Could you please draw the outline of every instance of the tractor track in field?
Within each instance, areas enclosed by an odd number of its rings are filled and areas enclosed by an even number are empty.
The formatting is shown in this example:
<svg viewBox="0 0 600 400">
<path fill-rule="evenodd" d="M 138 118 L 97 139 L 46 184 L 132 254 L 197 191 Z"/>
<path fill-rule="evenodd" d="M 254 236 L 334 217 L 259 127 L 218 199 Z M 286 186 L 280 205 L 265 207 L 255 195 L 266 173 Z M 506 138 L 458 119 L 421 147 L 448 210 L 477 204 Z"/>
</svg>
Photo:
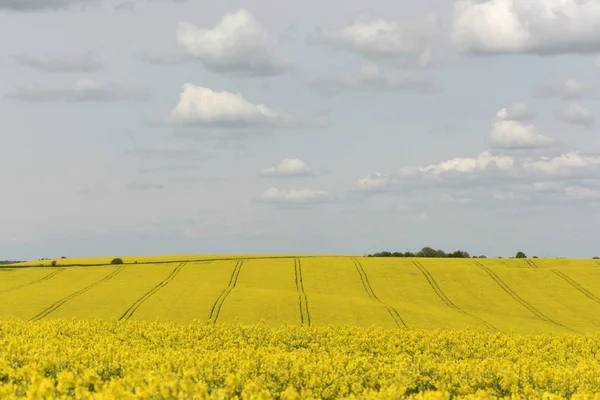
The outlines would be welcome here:
<svg viewBox="0 0 600 400">
<path fill-rule="evenodd" d="M 2 293 L 10 292 L 25 287 L 50 279 L 66 269 L 65 268 L 61 268 L 39 279 L 26 283 L 20 285 L 5 289 L 0 291 L 0 295 Z"/>
<path fill-rule="evenodd" d="M 539 310 L 522 298 L 515 292 L 494 272 L 490 268 L 485 266 L 477 261 L 473 260 L 483 271 L 487 273 L 489 277 L 493 280 L 511 297 L 520 304 L 527 309 L 539 319 L 550 324 L 556 325 L 571 331 L 578 333 L 580 333 L 560 323 L 553 320 L 544 314 Z"/>
<path fill-rule="evenodd" d="M 409 328 L 406 323 L 398 312 L 393 306 L 389 305 L 380 299 L 378 297 L 375 293 L 371 286 L 366 273 L 362 265 L 356 258 L 351 258 L 354 264 L 361 280 L 363 286 L 368 296 L 374 301 L 378 302 L 383 305 L 394 321 L 394 323 L 399 327 Z"/>
<path fill-rule="evenodd" d="M 486 321 L 481 318 L 467 312 L 456 305 L 448 298 L 439 286 L 437 282 L 427 268 L 418 261 L 413 261 L 414 265 L 418 268 L 425 277 L 429 284 L 432 288 L 438 297 L 450 308 L 477 321 L 482 324 L 488 329 L 497 332 L 501 331 L 493 325 Z"/>
<path fill-rule="evenodd" d="M 566 275 L 562 272 L 553 268 L 551 271 L 564 280 L 581 293 L 593 301 L 600 304 L 600 298 L 595 295 L 588 290 L 576 281 Z"/>
<path fill-rule="evenodd" d="M 535 264 L 532 260 L 526 259 L 525 258 L 525 262 L 532 268 L 537 268 L 535 269 L 539 268 L 537 264 Z"/>
<path fill-rule="evenodd" d="M 295 258 L 294 260 L 295 278 L 299 301 L 299 307 L 300 311 L 301 323 L 303 325 L 311 326 L 311 319 L 308 304 L 308 300 L 305 291 L 303 283 L 302 268 L 301 262 L 299 258 Z"/>
<path fill-rule="evenodd" d="M 228 285 L 220 294 L 213 305 L 209 317 L 209 322 L 215 324 L 217 321 L 221 311 L 222 306 L 228 296 L 235 287 L 241 271 L 241 268 L 244 262 L 243 258 L 242 260 L 237 261 L 231 275 L 230 280 Z"/>
<path fill-rule="evenodd" d="M 50 314 L 55 311 L 63 305 L 74 298 L 102 284 L 111 279 L 122 271 L 126 266 L 121 266 L 116 270 L 98 281 L 90 285 L 59 300 L 51 305 L 35 316 L 30 319 L 30 321 L 38 321 L 44 318 Z"/>
<path fill-rule="evenodd" d="M 151 289 L 142 296 L 135 301 L 121 316 L 118 320 L 129 320 L 135 313 L 140 306 L 152 296 L 157 292 L 164 287 L 174 279 L 188 262 L 180 262 L 174 269 L 166 278 Z"/>
</svg>

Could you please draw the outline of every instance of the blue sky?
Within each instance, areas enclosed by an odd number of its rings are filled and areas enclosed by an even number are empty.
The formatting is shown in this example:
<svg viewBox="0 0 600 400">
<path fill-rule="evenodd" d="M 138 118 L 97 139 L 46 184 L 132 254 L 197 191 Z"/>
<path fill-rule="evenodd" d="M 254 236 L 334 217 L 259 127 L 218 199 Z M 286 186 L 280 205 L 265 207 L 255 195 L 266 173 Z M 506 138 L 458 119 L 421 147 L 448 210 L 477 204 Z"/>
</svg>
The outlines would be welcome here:
<svg viewBox="0 0 600 400">
<path fill-rule="evenodd" d="M 600 0 L 388 1 L 235 1 L 221 2 L 153 0 L 0 0 L 0 180 L 3 190 L 0 205 L 0 259 L 34 259 L 42 257 L 196 253 L 290 253 L 360 254 L 382 250 L 416 250 L 426 245 L 448 250 L 461 249 L 490 256 L 511 256 L 518 250 L 537 256 L 586 257 L 600 255 L 600 143 L 596 118 L 600 96 Z"/>
</svg>

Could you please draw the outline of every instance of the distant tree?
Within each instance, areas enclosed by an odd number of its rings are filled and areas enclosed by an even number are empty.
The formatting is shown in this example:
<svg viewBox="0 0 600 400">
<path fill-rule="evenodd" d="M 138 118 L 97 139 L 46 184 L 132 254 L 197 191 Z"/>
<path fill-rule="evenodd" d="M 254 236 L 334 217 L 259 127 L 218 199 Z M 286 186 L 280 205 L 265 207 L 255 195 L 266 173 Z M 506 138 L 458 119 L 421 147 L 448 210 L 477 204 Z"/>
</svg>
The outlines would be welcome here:
<svg viewBox="0 0 600 400">
<path fill-rule="evenodd" d="M 539 256 L 534 256 L 531 258 L 533 258 L 537 259 L 538 257 Z"/>
<path fill-rule="evenodd" d="M 51 263 L 52 266 L 56 266 L 57 263 L 56 260 L 53 260 Z"/>
<path fill-rule="evenodd" d="M 111 264 L 123 264 L 123 260 L 120 258 L 116 258 L 111 261 Z"/>
<path fill-rule="evenodd" d="M 596 256 L 594 257 L 592 258 L 594 259 L 600 259 L 600 257 Z"/>
<path fill-rule="evenodd" d="M 479 258 L 488 258 L 484 255 L 480 255 Z"/>
<path fill-rule="evenodd" d="M 425 257 L 432 258 L 441 257 L 445 257 L 447 256 L 445 252 L 441 250 L 436 250 L 431 247 L 427 246 L 421 249 L 416 255 L 416 257 Z"/>
<path fill-rule="evenodd" d="M 66 259 L 66 257 L 64 256 L 62 256 L 61 259 Z"/>
<path fill-rule="evenodd" d="M 521 251 L 517 252 L 515 259 L 516 258 L 527 258 L 526 254 L 524 252 Z"/>
<path fill-rule="evenodd" d="M 393 254 L 392 252 L 392 257 L 404 257 L 403 253 L 399 252 L 394 252 Z"/>
<path fill-rule="evenodd" d="M 452 253 L 447 255 L 448 257 L 453 258 L 471 258 L 471 257 L 468 252 L 459 250 L 457 250 Z"/>
</svg>

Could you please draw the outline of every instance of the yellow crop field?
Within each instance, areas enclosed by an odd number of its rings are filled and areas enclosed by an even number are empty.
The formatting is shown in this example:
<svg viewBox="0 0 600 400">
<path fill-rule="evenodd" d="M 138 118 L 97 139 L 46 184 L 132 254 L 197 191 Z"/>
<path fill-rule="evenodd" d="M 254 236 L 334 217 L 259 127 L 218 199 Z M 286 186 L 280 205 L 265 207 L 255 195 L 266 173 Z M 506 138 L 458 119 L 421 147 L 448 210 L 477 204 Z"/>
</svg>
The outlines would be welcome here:
<svg viewBox="0 0 600 400">
<path fill-rule="evenodd" d="M 72 259 L 46 260 L 0 267 L 0 398 L 233 398 L 462 398 L 600 398 L 600 263 L 596 260 L 554 259 L 454 259 L 271 255 L 193 255 L 168 257 L 122 257 L 124 264 L 110 265 L 112 258 Z"/>
<path fill-rule="evenodd" d="M 9 398 L 176 399 L 206 398 L 219 399 L 312 399 L 325 398 L 384 399 L 412 398 L 419 399 L 445 399 L 456 398 L 479 399 L 505 398 L 520 399 L 598 399 L 600 391 L 600 336 L 567 334 L 563 335 L 522 335 L 473 331 L 366 328 L 345 326 L 316 327 L 272 326 L 265 324 L 241 325 L 193 323 L 182 324 L 141 321 L 74 320 L 70 321 L 57 319 L 34 322 L 11 320 L 0 323 L 0 398 Z"/>
<path fill-rule="evenodd" d="M 35 262 L 13 265 L 0 269 L 0 318 L 46 319 L 57 318 L 160 320 L 187 323 L 195 319 L 213 323 L 265 323 L 275 325 L 286 323 L 309 326 L 348 325 L 367 327 L 374 325 L 386 328 L 463 329 L 469 327 L 493 332 L 538 333 L 600 333 L 600 263 L 594 260 L 549 259 L 449 259 L 252 255 L 173 256 L 123 258 L 124 264 L 110 266 L 110 259 L 59 259 L 56 266 L 35 266 Z M 49 265 L 53 260 L 43 260 Z"/>
</svg>

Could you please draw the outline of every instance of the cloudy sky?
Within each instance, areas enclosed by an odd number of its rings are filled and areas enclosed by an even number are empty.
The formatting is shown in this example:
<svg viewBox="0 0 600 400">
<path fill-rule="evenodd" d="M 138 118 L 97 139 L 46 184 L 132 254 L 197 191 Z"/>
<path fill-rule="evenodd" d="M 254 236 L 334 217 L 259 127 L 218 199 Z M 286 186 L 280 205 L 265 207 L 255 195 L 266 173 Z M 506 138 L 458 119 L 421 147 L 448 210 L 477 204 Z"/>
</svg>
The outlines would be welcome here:
<svg viewBox="0 0 600 400">
<path fill-rule="evenodd" d="M 0 0 L 0 259 L 34 259 L 42 257 L 198 253 L 297 253 L 360 254 L 381 250 L 416 250 L 426 245 L 492 256 L 512 256 L 518 249 L 537 256 L 591 257 L 600 254 L 600 27 L 600 0 L 370 0 L 291 1 L 115 0 Z"/>
</svg>

